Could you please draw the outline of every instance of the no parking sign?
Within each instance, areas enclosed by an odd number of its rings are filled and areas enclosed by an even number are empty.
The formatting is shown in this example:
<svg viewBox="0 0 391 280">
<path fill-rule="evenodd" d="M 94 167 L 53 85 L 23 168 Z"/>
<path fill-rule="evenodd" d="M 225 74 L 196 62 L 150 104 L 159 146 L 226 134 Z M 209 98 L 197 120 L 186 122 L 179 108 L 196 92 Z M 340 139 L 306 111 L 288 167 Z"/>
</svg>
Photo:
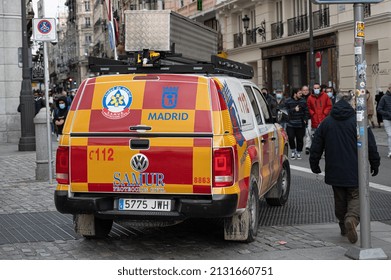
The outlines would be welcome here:
<svg viewBox="0 0 391 280">
<path fill-rule="evenodd" d="M 33 40 L 40 41 L 55 41 L 57 38 L 56 26 L 56 22 L 54 18 L 34 18 L 33 21 Z"/>
</svg>

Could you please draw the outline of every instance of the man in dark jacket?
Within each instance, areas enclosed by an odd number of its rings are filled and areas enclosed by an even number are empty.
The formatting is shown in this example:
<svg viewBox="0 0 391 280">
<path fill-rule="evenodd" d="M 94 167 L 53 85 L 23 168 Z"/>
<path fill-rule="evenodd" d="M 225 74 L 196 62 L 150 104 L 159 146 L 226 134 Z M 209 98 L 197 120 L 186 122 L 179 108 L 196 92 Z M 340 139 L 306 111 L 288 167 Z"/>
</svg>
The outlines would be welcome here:
<svg viewBox="0 0 391 280">
<path fill-rule="evenodd" d="M 357 131 L 356 112 L 348 101 L 351 97 L 345 96 L 335 104 L 330 114 L 319 126 L 314 135 L 310 151 L 310 165 L 312 172 L 317 174 L 321 172 L 319 164 L 323 150 L 325 153 L 325 183 L 332 186 L 334 194 L 335 210 L 335 214 L 338 220 L 341 231 L 341 235 L 346 235 L 351 243 L 356 243 L 358 238 L 356 228 L 359 223 L 360 208 L 359 203 L 358 172 Z M 370 128 L 368 128 L 368 148 L 370 168 L 372 176 L 377 176 L 380 164 L 380 157 L 378 153 L 375 138 Z"/>
</svg>

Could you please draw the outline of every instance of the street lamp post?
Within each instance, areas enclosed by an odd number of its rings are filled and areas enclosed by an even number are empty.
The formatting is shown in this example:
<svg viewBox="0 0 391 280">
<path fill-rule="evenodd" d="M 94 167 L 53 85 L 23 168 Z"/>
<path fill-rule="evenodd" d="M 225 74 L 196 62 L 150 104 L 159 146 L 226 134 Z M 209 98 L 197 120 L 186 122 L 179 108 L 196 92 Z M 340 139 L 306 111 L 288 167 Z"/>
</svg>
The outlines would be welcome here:
<svg viewBox="0 0 391 280">
<path fill-rule="evenodd" d="M 35 113 L 33 98 L 32 93 L 31 78 L 31 74 L 29 62 L 29 54 L 28 41 L 26 19 L 26 0 L 21 0 L 22 36 L 22 59 L 23 63 L 22 76 L 23 80 L 22 81 L 20 96 L 21 129 L 21 136 L 18 147 L 19 151 L 35 151 L 35 129 L 34 125 L 33 120 Z"/>
</svg>

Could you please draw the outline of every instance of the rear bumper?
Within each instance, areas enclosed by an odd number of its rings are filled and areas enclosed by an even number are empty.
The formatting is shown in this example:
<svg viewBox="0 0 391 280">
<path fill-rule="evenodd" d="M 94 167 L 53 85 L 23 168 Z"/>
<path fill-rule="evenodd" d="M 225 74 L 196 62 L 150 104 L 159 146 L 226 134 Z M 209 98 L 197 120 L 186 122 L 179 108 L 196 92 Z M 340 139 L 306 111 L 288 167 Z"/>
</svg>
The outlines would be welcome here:
<svg viewBox="0 0 391 280">
<path fill-rule="evenodd" d="M 123 211 L 116 209 L 115 204 L 116 197 L 68 197 L 68 191 L 55 191 L 54 198 L 56 207 L 59 212 L 69 214 L 93 214 L 99 217 L 109 219 L 151 220 L 152 219 L 166 220 L 170 219 L 179 220 L 192 217 L 205 218 L 220 218 L 233 216 L 237 209 L 238 197 L 236 194 L 228 195 L 213 195 L 213 200 L 193 199 L 185 199 L 178 197 L 173 198 L 175 205 L 174 210 L 169 212 L 159 211 Z"/>
</svg>

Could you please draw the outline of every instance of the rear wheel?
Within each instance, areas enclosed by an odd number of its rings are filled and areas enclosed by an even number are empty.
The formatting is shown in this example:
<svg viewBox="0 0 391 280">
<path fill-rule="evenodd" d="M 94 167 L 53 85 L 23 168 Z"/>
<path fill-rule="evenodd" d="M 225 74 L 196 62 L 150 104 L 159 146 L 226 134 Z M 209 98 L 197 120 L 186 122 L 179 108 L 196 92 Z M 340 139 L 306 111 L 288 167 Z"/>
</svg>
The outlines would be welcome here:
<svg viewBox="0 0 391 280">
<path fill-rule="evenodd" d="M 290 168 L 289 161 L 285 160 L 283 164 L 282 169 L 277 182 L 276 184 L 265 196 L 266 201 L 268 205 L 275 206 L 283 206 L 287 201 L 289 196 L 290 188 L 290 183 L 291 179 L 290 172 Z"/>
<path fill-rule="evenodd" d="M 250 242 L 254 241 L 257 234 L 259 221 L 259 200 L 257 182 L 256 178 L 252 177 L 250 182 L 248 199 L 247 204 L 245 210 L 241 213 L 233 216 L 224 220 L 224 228 L 225 240 L 229 240 L 242 241 L 250 243 Z"/>
<path fill-rule="evenodd" d="M 255 187 L 254 185 L 251 187 L 251 191 L 249 195 L 249 198 L 245 212 L 246 211 L 248 211 L 249 221 L 248 238 L 244 241 L 248 242 L 252 242 L 254 241 L 257 234 L 259 222 L 259 199 L 257 191 L 256 180 L 255 183 Z"/>
</svg>

